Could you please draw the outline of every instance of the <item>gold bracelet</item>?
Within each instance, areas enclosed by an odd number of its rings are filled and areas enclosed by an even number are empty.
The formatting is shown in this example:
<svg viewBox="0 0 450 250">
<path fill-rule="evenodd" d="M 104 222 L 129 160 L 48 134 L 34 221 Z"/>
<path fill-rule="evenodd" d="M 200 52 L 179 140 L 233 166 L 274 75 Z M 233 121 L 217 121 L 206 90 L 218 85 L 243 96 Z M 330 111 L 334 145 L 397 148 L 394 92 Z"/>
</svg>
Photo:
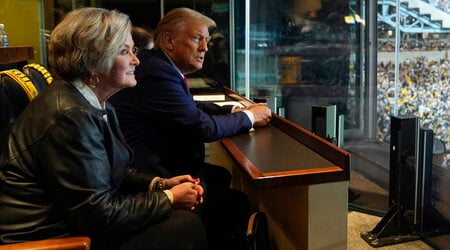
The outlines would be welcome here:
<svg viewBox="0 0 450 250">
<path fill-rule="evenodd" d="M 162 178 L 158 178 L 155 182 L 153 188 L 153 190 L 157 191 L 160 190 L 164 190 L 164 180 L 166 179 Z"/>
<path fill-rule="evenodd" d="M 165 189 L 164 182 L 165 178 L 161 178 L 158 182 L 158 186 L 159 190 L 164 190 Z"/>
</svg>

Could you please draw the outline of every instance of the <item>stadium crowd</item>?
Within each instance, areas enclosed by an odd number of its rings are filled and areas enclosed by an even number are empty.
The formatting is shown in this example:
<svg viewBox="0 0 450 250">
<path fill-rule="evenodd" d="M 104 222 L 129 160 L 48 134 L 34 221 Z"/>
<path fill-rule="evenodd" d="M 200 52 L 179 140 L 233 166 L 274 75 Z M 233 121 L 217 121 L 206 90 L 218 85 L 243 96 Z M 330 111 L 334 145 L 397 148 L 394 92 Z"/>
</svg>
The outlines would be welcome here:
<svg viewBox="0 0 450 250">
<path fill-rule="evenodd" d="M 422 128 L 432 128 L 435 135 L 435 139 L 442 141 L 447 149 L 445 153 L 445 159 L 442 165 L 444 167 L 450 167 L 450 92 L 449 75 L 450 71 L 450 67 L 448 58 L 437 61 L 429 60 L 425 57 L 418 57 L 418 58 L 407 60 L 399 64 L 399 89 L 397 90 L 398 102 L 398 115 L 411 114 L 417 115 L 420 119 Z M 395 64 L 391 62 L 386 63 L 379 63 L 377 71 L 377 87 L 378 91 L 377 95 L 378 131 L 377 138 L 385 141 L 389 141 L 390 130 L 390 116 L 393 115 L 395 99 Z"/>
</svg>

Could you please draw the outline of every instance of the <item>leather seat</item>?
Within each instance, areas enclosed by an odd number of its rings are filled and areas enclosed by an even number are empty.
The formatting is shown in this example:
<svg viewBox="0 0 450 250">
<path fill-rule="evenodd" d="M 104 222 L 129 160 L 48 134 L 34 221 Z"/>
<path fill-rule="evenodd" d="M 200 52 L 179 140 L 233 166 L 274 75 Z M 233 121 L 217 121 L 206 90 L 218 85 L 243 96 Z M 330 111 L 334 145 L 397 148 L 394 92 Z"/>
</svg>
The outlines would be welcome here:
<svg viewBox="0 0 450 250">
<path fill-rule="evenodd" d="M 37 89 L 40 94 L 46 87 L 52 83 L 53 79 L 51 75 L 45 67 L 39 64 L 35 63 L 31 63 L 29 64 L 28 64 L 23 67 L 23 71 L 31 80 Z"/>
<path fill-rule="evenodd" d="M 11 125 L 15 118 L 15 117 L 11 103 L 8 96 L 5 91 L 1 86 L 1 82 L 0 85 L 0 134 L 2 135 L 6 133 L 7 128 Z"/>
<path fill-rule="evenodd" d="M 248 245 L 250 250 L 268 250 L 270 247 L 270 243 L 267 218 L 264 212 L 254 212 L 249 218 L 247 230 L 246 234 Z"/>
<path fill-rule="evenodd" d="M 0 71 L 0 128 L 3 134 L 6 130 L 23 110 L 34 98 L 38 93 L 36 88 L 31 81 L 25 74 L 20 71 L 16 69 L 12 69 L 8 70 Z"/>
</svg>

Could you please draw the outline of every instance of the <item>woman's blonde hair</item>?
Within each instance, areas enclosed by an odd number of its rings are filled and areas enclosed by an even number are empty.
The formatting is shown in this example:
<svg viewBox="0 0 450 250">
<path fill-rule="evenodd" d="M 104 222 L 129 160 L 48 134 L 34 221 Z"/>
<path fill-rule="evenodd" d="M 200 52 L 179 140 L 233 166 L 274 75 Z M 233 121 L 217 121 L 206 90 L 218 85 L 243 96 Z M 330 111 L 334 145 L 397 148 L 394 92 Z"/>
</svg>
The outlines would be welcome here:
<svg viewBox="0 0 450 250">
<path fill-rule="evenodd" d="M 166 32 L 178 32 L 184 29 L 186 23 L 191 21 L 195 21 L 203 23 L 209 28 L 217 26 L 216 25 L 215 21 L 208 17 L 194 10 L 187 8 L 176 8 L 168 12 L 160 21 L 155 29 L 155 35 L 154 48 L 162 48 L 162 35 Z"/>
<path fill-rule="evenodd" d="M 131 22 L 128 15 L 119 12 L 115 10 L 108 10 L 100 8 L 88 7 L 70 11 L 64 18 L 52 31 L 48 48 L 48 59 L 52 73 L 63 80 L 70 81 L 87 78 L 93 73 L 99 73 L 108 74 L 121 47 L 125 42 L 131 31 Z"/>
</svg>

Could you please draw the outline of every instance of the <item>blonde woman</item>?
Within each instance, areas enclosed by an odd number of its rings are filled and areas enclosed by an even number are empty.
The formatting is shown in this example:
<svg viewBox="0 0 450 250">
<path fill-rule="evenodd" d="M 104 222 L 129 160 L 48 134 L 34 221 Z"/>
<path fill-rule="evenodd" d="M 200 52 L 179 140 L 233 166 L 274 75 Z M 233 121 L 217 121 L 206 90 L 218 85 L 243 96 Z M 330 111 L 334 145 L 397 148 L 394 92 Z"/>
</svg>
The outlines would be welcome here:
<svg viewBox="0 0 450 250">
<path fill-rule="evenodd" d="M 114 108 L 107 101 L 109 97 L 121 89 L 136 86 L 134 71 L 139 62 L 131 35 L 131 23 L 128 16 L 119 12 L 96 8 L 82 8 L 69 13 L 52 32 L 49 44 L 48 57 L 52 74 L 55 78 L 52 84 L 27 107 L 13 125 L 7 139 L 2 141 L 0 161 L 0 243 L 20 242 L 74 235 L 85 235 L 91 237 L 92 249 L 206 249 L 205 232 L 201 221 L 193 211 L 202 201 L 203 190 L 197 180 L 188 175 L 178 176 L 168 179 L 162 179 L 156 176 L 143 176 L 128 167 L 133 153 L 121 134 Z"/>
</svg>

